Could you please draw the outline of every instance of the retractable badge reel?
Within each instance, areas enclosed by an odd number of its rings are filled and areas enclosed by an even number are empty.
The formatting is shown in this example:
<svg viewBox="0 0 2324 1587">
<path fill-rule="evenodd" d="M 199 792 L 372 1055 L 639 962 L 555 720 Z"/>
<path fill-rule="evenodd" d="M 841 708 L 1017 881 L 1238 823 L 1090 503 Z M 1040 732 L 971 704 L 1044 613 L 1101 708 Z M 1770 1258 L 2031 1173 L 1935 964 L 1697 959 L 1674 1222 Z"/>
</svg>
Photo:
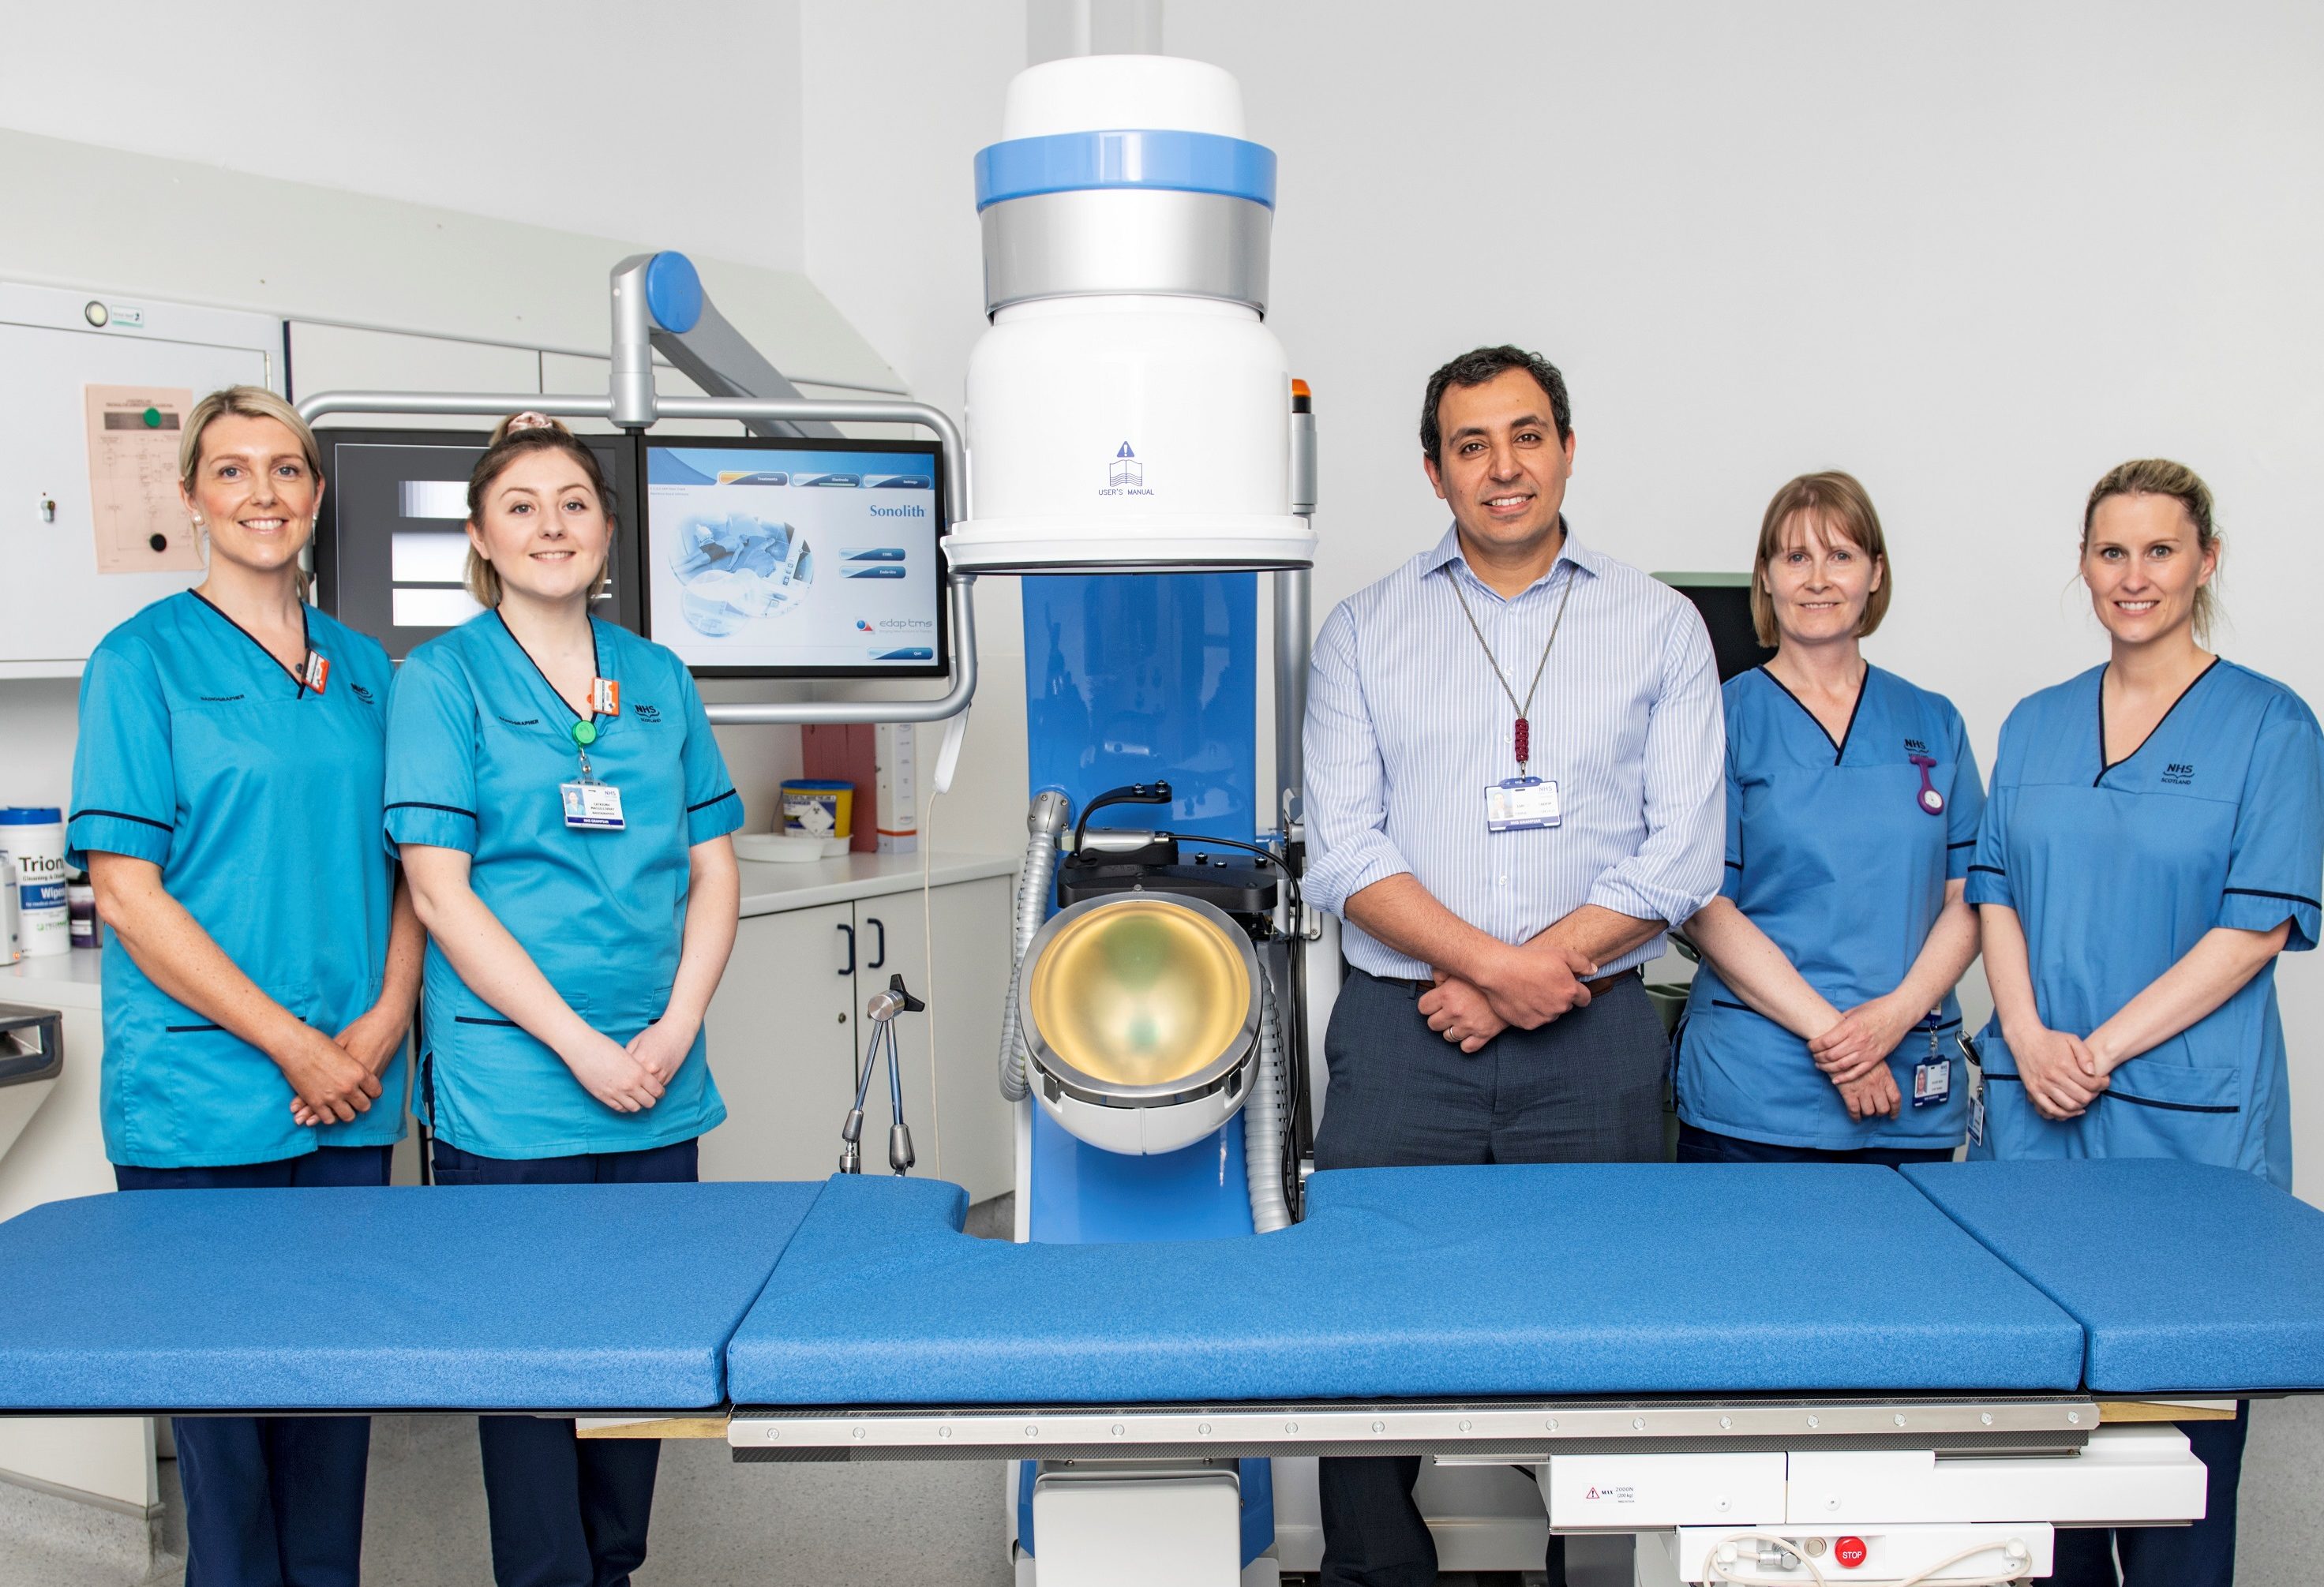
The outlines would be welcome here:
<svg viewBox="0 0 2324 1587">
<path fill-rule="evenodd" d="M 579 756 L 579 780 L 561 784 L 560 792 L 565 826 L 574 830 L 622 830 L 625 827 L 620 789 L 595 778 L 586 751 L 598 737 L 594 720 L 576 720 L 568 732 Z M 617 681 L 596 679 L 592 682 L 592 715 L 618 715 L 619 689 Z"/>
</svg>

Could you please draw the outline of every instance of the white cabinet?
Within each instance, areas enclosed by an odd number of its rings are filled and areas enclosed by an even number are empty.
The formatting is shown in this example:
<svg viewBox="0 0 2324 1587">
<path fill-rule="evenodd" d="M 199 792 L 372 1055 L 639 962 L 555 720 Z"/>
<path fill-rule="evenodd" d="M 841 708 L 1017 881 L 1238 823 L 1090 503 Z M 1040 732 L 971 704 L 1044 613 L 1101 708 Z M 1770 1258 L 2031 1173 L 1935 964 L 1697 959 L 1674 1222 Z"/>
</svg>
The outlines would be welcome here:
<svg viewBox="0 0 2324 1587">
<path fill-rule="evenodd" d="M 881 890 L 824 903 L 836 888 L 804 874 L 786 891 L 759 878 L 789 870 L 822 872 L 827 867 L 746 866 L 745 905 L 733 953 L 706 1021 L 713 1073 L 728 1106 L 728 1119 L 702 1140 L 700 1170 L 705 1179 L 814 1179 L 835 1171 L 841 1147 L 839 1133 L 869 1042 L 863 1004 L 898 974 L 929 1009 L 897 1017 L 904 1106 L 918 1160 L 914 1174 L 961 1183 L 978 1201 L 1007 1191 L 1012 1181 L 1010 1113 L 997 1093 L 993 1057 L 1008 974 L 1012 882 L 1002 861 L 966 867 L 940 859 L 925 914 L 911 857 L 862 857 L 830 865 L 885 873 L 858 882 Z M 873 1077 L 863 1137 L 864 1172 L 885 1173 L 890 1109 L 885 1070 Z"/>
</svg>

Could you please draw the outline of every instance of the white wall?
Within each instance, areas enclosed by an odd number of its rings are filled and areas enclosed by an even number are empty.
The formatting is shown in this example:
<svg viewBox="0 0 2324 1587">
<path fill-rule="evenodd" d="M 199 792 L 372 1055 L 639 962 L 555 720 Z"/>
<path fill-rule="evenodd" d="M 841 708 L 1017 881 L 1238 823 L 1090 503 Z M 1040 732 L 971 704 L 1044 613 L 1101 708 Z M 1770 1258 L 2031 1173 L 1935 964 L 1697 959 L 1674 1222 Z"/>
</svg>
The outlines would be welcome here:
<svg viewBox="0 0 2324 1587">
<path fill-rule="evenodd" d="M 392 7 L 239 0 L 230 6 L 134 6 L 109 13 L 99 26 L 78 6 L 9 6 L 7 50 L 17 66 L 0 101 L 0 126 L 601 236 L 631 237 L 773 269 L 801 268 L 798 0 L 696 0 L 660 9 L 611 0 L 566 0 L 557 6 L 494 6 L 466 0 L 401 0 Z M 260 212 L 245 217 L 254 233 L 290 233 L 301 224 L 296 212 Z"/>
</svg>

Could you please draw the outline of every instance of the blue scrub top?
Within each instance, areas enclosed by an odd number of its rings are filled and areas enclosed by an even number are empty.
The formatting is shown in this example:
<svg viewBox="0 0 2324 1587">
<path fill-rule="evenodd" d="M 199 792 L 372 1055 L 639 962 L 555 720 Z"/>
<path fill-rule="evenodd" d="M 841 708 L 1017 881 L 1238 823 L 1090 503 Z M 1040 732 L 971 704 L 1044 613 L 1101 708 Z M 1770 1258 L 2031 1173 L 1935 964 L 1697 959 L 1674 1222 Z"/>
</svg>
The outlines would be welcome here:
<svg viewBox="0 0 2324 1587">
<path fill-rule="evenodd" d="M 1968 886 L 1971 902 L 2012 906 L 2024 929 L 2038 1012 L 2045 1027 L 2086 1036 L 2175 963 L 2215 926 L 2267 931 L 2290 920 L 2289 949 L 2316 947 L 2324 885 L 2324 738 L 2310 710 L 2283 684 L 2220 659 L 2192 683 L 2142 746 L 2108 766 L 2102 757 L 2101 666 L 2022 701 L 2004 724 L 1992 793 Z M 2292 1166 L 2285 1051 L 2271 962 L 2223 1004 L 2187 1031 L 2113 1070 L 2110 1087 L 2079 1118 L 2053 1124 L 2032 1106 L 1996 1016 L 1978 1037 L 1986 1084 L 1986 1133 L 1973 1157 L 2166 1157 L 2248 1169 L 2289 1189 Z"/>
<path fill-rule="evenodd" d="M 629 1041 L 664 1013 L 680 959 L 688 894 L 690 847 L 737 830 L 743 815 L 689 672 L 670 650 L 593 618 L 598 675 L 620 683 L 619 714 L 597 714 L 587 759 L 597 780 L 620 789 L 624 828 L 579 830 L 565 826 L 559 786 L 580 776 L 579 756 L 569 732 L 577 719 L 493 610 L 414 649 L 400 669 L 390 707 L 386 840 L 464 850 L 472 856 L 471 885 L 577 1014 L 616 1043 Z M 435 1129 L 448 1144 L 487 1158 L 522 1159 L 651 1149 L 695 1138 L 725 1116 L 700 1035 L 658 1104 L 635 1114 L 618 1113 L 592 1097 L 557 1055 L 469 988 L 431 940 L 425 968 L 425 1040 Z"/>
<path fill-rule="evenodd" d="M 1985 800 L 1960 714 L 1947 699 L 1868 665 L 1855 711 L 1839 744 L 1799 700 L 1763 667 L 1737 675 L 1722 688 L 1727 735 L 1727 856 L 1722 894 L 1771 940 L 1810 985 L 1842 1012 L 1894 990 L 1906 976 L 1942 907 L 1947 881 L 1965 876 Z M 1898 1117 L 1851 1121 L 1837 1089 L 1814 1065 L 1804 1041 L 1748 1007 L 1706 962 L 1696 973 L 1679 1038 L 1675 1086 L 1680 1117 L 1696 1127 L 1764 1143 L 1821 1150 L 1951 1148 L 1965 1135 L 1967 1083 L 1957 1044 L 1960 1008 L 1949 993 L 1933 1024 L 1914 1029 L 1887 1060 L 1903 1099 Z M 1952 1081 L 1948 1101 L 1914 1108 L 1913 1068 L 1928 1059 L 1932 1031 Z M 1933 816 L 1920 804 L 1923 778 L 1914 755 L 1933 758 L 1927 783 L 1945 800 Z"/>
<path fill-rule="evenodd" d="M 164 887 L 258 987 L 307 1024 L 333 1036 L 372 1008 L 381 989 L 391 925 L 393 866 L 367 838 L 381 818 L 389 662 L 380 646 L 312 608 L 305 614 L 309 645 L 330 663 L 323 693 L 308 691 L 256 639 L 190 590 L 152 604 L 105 637 L 82 674 L 68 861 L 85 867 L 89 851 L 117 853 L 159 865 Z M 116 1164 L 152 1168 L 215 1167 L 281 1160 L 327 1147 L 391 1144 L 404 1133 L 405 1062 L 400 1054 L 382 1078 L 383 1096 L 353 1122 L 305 1128 L 291 1122 L 292 1088 L 271 1059 L 155 987 L 108 927 L 103 932 L 104 1050 L 100 1109 L 108 1158 Z"/>
</svg>

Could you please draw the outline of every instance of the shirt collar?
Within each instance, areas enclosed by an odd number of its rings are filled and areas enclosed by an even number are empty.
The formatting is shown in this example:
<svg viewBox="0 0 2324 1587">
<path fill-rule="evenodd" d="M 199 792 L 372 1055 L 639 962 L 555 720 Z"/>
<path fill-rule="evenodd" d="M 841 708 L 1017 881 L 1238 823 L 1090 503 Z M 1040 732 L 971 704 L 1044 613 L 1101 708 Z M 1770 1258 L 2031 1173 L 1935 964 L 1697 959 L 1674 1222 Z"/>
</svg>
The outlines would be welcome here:
<svg viewBox="0 0 2324 1587">
<path fill-rule="evenodd" d="M 1603 572 L 1604 557 L 1578 541 L 1568 520 L 1561 513 L 1560 522 L 1564 530 L 1564 540 L 1558 557 L 1549 571 L 1530 588 L 1541 588 L 1555 576 L 1557 564 L 1572 563 L 1578 571 L 1598 576 Z M 1418 572 L 1422 578 L 1455 564 L 1467 567 L 1459 545 L 1457 525 L 1450 525 L 1431 551 L 1424 555 Z M 1472 568 L 1469 570 L 1472 578 L 1476 576 Z"/>
</svg>

